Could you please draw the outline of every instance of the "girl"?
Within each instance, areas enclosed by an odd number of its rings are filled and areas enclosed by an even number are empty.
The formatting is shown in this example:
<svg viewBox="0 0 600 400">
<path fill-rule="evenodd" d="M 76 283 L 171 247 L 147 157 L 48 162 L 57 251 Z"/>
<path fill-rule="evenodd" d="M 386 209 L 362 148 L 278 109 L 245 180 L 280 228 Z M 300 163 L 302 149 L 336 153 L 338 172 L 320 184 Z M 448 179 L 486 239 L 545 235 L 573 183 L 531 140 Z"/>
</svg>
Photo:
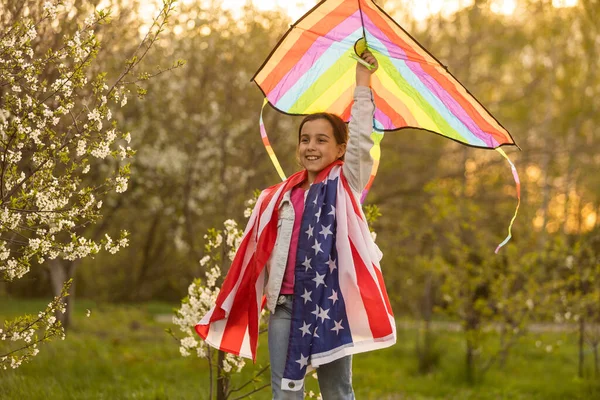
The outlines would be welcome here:
<svg viewBox="0 0 600 400">
<path fill-rule="evenodd" d="M 372 239 L 358 200 L 369 179 L 373 163 L 370 153 L 373 143 L 371 137 L 374 106 L 370 89 L 370 77 L 378 67 L 377 60 L 366 50 L 361 57 L 374 67 L 370 70 L 358 63 L 356 67 L 356 84 L 349 128 L 337 115 L 322 113 L 308 115 L 300 124 L 297 157 L 304 169 L 281 183 L 263 191 L 258 199 L 239 248 L 214 307 L 196 327 L 197 332 L 210 344 L 222 350 L 255 359 L 260 311 L 265 302 L 270 314 L 268 333 L 273 399 L 303 399 L 304 375 L 316 367 L 322 399 L 355 399 L 352 387 L 351 354 L 390 346 L 395 343 L 395 326 L 379 265 L 381 254 Z"/>
</svg>

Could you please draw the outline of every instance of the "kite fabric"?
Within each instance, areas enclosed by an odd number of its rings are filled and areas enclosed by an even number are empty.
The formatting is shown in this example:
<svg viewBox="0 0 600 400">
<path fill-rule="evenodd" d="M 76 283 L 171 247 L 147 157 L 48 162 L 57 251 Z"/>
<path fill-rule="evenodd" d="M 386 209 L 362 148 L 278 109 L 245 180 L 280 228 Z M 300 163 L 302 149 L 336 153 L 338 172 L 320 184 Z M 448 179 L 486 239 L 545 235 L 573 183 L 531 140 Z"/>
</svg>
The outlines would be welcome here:
<svg viewBox="0 0 600 400">
<path fill-rule="evenodd" d="M 360 205 L 342 172 L 342 161 L 337 161 L 320 173 L 307 193 L 306 208 L 303 214 L 295 272 L 293 317 L 290 345 L 283 383 L 284 390 L 300 390 L 308 365 L 314 368 L 348 355 L 391 346 L 397 341 L 394 318 L 384 283 L 379 262 L 382 255 L 373 240 Z M 274 247 L 277 234 L 278 208 L 284 194 L 306 179 L 308 173 L 304 170 L 293 175 L 288 179 L 262 192 L 250 218 L 240 245 L 214 306 L 195 327 L 198 334 L 211 346 L 236 355 L 256 359 L 259 322 L 262 303 L 266 264 Z"/>
<path fill-rule="evenodd" d="M 265 95 L 264 107 L 268 103 L 281 112 L 293 115 L 306 115 L 318 112 L 330 112 L 338 115 L 348 123 L 353 100 L 356 60 L 352 57 L 364 43 L 377 59 L 380 67 L 371 76 L 371 87 L 376 108 L 374 113 L 373 126 L 376 144 L 372 152 L 375 161 L 370 181 L 361 198 L 362 203 L 375 177 L 380 159 L 379 145 L 384 132 L 410 128 L 420 129 L 444 136 L 465 145 L 487 149 L 497 149 L 504 145 L 517 145 L 510 134 L 441 63 L 413 38 L 372 0 L 323 0 L 291 26 L 252 79 Z M 262 121 L 261 110 L 261 136 L 281 177 L 285 176 L 268 142 Z M 519 185 L 514 165 L 510 162 L 518 189 Z M 410 131 L 411 136 L 418 133 Z"/>
<path fill-rule="evenodd" d="M 272 106 L 284 113 L 302 115 L 325 111 L 339 115 L 346 121 L 350 118 L 356 61 L 350 57 L 358 40 L 364 38 L 369 49 L 378 60 L 379 68 L 373 75 L 371 81 L 375 104 L 374 129 L 378 131 L 391 131 L 409 127 L 427 130 L 475 147 L 490 148 L 515 143 L 511 136 L 471 94 L 448 72 L 446 68 L 422 47 L 371 0 L 327 0 L 321 2 L 296 22 L 280 42 L 253 78 Z"/>
</svg>

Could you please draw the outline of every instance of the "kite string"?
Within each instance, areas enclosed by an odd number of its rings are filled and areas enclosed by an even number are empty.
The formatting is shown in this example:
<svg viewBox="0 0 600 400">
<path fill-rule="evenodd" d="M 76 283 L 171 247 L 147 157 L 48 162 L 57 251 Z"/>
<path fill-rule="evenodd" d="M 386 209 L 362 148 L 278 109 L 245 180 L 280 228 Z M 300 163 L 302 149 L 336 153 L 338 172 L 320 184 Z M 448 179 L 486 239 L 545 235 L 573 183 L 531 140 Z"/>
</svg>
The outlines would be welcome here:
<svg viewBox="0 0 600 400">
<path fill-rule="evenodd" d="M 268 102 L 268 98 L 265 98 L 261 109 L 259 125 L 260 125 L 260 130 L 262 141 L 269 156 L 282 181 L 286 181 L 286 176 L 279 162 L 269 141 L 264 124 L 263 117 L 263 112 L 265 107 Z"/>
<path fill-rule="evenodd" d="M 515 211 L 508 228 L 508 235 L 503 242 L 498 245 L 495 251 L 496 255 L 502 246 L 503 246 L 511 239 L 512 235 L 511 231 L 518 212 L 521 200 L 520 180 L 515 166 L 503 150 L 499 147 L 494 150 L 496 150 L 507 160 L 511 167 L 512 174 L 516 184 L 517 196 L 517 205 Z"/>
</svg>

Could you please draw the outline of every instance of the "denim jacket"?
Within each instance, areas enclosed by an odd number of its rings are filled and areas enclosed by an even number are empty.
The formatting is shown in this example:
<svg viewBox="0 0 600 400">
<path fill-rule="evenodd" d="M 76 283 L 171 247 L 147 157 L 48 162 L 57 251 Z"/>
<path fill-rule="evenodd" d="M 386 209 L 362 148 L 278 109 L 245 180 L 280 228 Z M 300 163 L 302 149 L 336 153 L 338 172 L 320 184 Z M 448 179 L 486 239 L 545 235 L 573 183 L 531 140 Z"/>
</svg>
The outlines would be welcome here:
<svg viewBox="0 0 600 400">
<path fill-rule="evenodd" d="M 343 173 L 357 198 L 366 186 L 370 177 L 374 161 L 370 153 L 374 143 L 371 137 L 373 118 L 375 107 L 370 88 L 357 85 L 354 92 L 354 103 L 351 110 L 351 118 L 349 124 L 349 138 L 345 155 L 345 161 L 343 165 Z M 274 313 L 286 268 L 295 215 L 291 199 L 291 190 L 284 194 L 279 207 L 279 211 L 277 237 L 273 251 L 267 265 L 267 280 L 265 291 L 267 303 L 265 308 Z"/>
</svg>

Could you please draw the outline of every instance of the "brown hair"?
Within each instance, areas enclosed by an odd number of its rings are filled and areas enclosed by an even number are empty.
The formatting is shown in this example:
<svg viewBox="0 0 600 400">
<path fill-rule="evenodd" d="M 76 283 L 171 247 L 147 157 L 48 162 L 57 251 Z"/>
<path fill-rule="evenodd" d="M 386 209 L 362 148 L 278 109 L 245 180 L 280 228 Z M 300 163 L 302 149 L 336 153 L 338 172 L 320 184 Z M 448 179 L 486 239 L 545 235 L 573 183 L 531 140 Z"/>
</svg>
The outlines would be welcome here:
<svg viewBox="0 0 600 400">
<path fill-rule="evenodd" d="M 316 120 L 323 119 L 328 121 L 332 127 L 333 132 L 335 140 L 338 145 L 343 144 L 347 144 L 348 140 L 348 129 L 346 123 L 337 115 L 329 113 L 324 112 L 320 112 L 307 115 L 301 122 L 299 126 L 298 137 L 298 144 L 300 143 L 302 127 L 307 122 Z M 339 159 L 343 161 L 345 157 L 345 152 Z"/>
</svg>

